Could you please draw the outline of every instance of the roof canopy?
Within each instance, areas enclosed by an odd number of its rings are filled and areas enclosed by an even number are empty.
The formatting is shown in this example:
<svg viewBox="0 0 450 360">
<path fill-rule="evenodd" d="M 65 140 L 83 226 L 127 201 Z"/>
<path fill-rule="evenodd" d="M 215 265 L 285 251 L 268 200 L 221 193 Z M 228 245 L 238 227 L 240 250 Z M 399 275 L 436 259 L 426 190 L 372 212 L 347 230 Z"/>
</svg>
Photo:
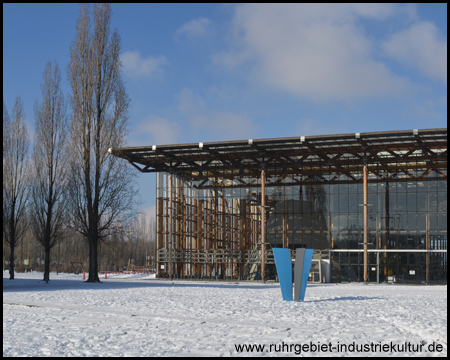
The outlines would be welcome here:
<svg viewBox="0 0 450 360">
<path fill-rule="evenodd" d="M 298 173 L 303 167 L 318 168 L 331 167 L 335 173 L 347 172 L 350 176 L 349 167 L 368 165 L 383 165 L 387 167 L 397 164 L 417 166 L 417 163 L 425 163 L 437 170 L 447 167 L 447 128 L 429 129 L 345 134 L 337 135 L 306 136 L 266 139 L 254 139 L 234 141 L 209 142 L 188 144 L 148 146 L 108 149 L 112 155 L 125 159 L 141 172 L 167 172 L 182 176 L 189 180 L 199 180 L 217 176 L 231 178 L 242 176 L 254 176 L 262 169 L 267 170 L 269 174 L 278 175 L 282 173 Z"/>
</svg>

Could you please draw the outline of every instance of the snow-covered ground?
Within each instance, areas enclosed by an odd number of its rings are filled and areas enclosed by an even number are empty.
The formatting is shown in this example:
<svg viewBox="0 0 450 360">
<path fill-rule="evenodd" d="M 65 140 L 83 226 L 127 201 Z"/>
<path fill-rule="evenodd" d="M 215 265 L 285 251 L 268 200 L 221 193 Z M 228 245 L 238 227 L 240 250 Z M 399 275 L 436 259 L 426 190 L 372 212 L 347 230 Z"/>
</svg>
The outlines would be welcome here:
<svg viewBox="0 0 450 360">
<path fill-rule="evenodd" d="M 167 281 L 150 279 L 139 275 L 110 275 L 100 283 L 93 284 L 84 282 L 81 275 L 52 273 L 49 284 L 43 282 L 41 273 L 16 274 L 16 279 L 10 282 L 8 272 L 3 272 L 3 356 L 273 356 L 406 356 L 447 356 L 447 286 L 366 285 L 360 284 L 309 284 L 304 302 L 283 302 L 279 285 L 245 282 Z"/>
</svg>

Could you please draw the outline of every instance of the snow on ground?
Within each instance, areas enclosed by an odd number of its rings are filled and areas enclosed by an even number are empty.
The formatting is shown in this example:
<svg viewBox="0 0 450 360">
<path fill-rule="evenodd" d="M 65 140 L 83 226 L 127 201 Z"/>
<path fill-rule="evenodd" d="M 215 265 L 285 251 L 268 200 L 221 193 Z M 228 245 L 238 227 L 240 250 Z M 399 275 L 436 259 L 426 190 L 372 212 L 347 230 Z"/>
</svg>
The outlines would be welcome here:
<svg viewBox="0 0 450 360">
<path fill-rule="evenodd" d="M 304 302 L 283 302 L 278 284 L 244 282 L 170 281 L 150 279 L 139 275 L 110 275 L 100 283 L 85 283 L 81 275 L 52 273 L 48 284 L 42 281 L 42 273 L 15 274 L 17 279 L 10 281 L 8 272 L 3 272 L 3 356 L 280 356 L 447 356 L 447 286 L 417 286 L 378 284 L 309 284 Z"/>
</svg>

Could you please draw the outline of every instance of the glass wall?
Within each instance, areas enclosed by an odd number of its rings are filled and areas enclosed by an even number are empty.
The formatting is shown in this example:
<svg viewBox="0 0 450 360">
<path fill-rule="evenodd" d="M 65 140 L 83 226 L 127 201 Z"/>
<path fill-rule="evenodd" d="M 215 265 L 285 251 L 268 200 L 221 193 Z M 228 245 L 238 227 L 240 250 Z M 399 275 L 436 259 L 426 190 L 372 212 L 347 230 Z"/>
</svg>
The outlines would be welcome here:
<svg viewBox="0 0 450 360">
<path fill-rule="evenodd" d="M 362 168 L 353 165 L 346 168 L 341 166 L 338 170 L 328 167 L 309 169 L 304 166 L 298 174 L 287 174 L 280 171 L 267 171 L 265 197 L 266 219 L 261 219 L 261 179 L 257 177 L 227 178 L 218 176 L 196 180 L 172 175 L 172 186 L 168 173 L 158 174 L 157 202 L 159 263 L 160 276 L 169 275 L 169 251 L 172 246 L 172 275 L 179 277 L 202 277 L 260 279 L 262 221 L 266 222 L 266 278 L 276 277 L 270 247 L 285 247 L 293 250 L 298 247 L 314 248 L 316 259 L 331 260 L 330 280 L 334 282 L 363 281 L 363 252 L 364 218 Z M 385 165 L 371 164 L 368 175 L 368 208 L 369 280 L 414 283 L 447 282 L 447 232 L 447 189 L 446 170 L 425 170 L 423 166 Z M 172 244 L 168 241 L 172 233 Z"/>
</svg>

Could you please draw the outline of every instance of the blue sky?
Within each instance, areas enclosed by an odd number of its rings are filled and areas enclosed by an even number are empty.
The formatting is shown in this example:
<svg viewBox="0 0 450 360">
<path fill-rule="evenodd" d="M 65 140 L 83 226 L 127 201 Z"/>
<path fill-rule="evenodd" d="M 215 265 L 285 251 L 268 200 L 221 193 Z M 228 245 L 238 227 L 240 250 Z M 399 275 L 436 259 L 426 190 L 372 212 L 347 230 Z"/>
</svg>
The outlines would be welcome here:
<svg viewBox="0 0 450 360">
<path fill-rule="evenodd" d="M 378 131 L 447 127 L 447 4 L 317 4 L 112 4 L 112 27 L 118 29 L 122 42 L 123 77 L 131 100 L 129 146 L 217 141 Z M 66 69 L 69 59 L 69 47 L 75 36 L 75 23 L 79 13 L 79 4 L 3 4 L 3 96 L 10 114 L 17 95 L 22 97 L 31 135 L 34 122 L 33 104 L 40 95 L 42 73 L 47 62 L 56 60 L 61 67 L 65 93 L 69 91 L 66 78 Z M 139 186 L 146 211 L 153 213 L 156 195 L 154 174 L 139 175 Z"/>
</svg>

